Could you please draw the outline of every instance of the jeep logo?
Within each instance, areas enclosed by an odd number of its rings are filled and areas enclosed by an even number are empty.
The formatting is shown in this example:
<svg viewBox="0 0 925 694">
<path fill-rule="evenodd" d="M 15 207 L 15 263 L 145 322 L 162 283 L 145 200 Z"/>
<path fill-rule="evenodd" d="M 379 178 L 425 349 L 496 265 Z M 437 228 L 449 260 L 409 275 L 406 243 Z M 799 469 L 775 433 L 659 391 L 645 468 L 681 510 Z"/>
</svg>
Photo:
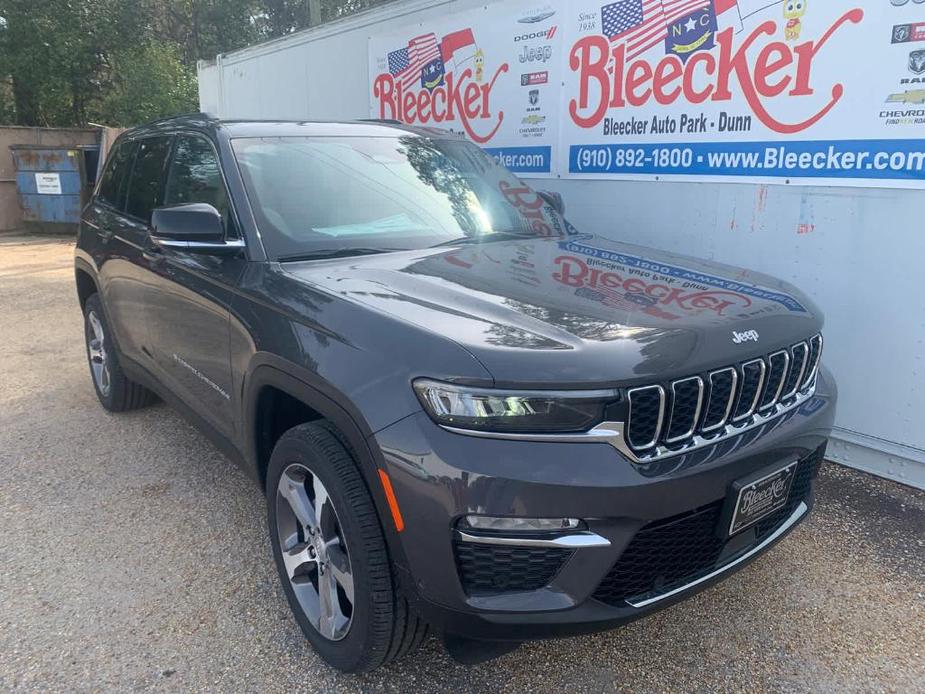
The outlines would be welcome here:
<svg viewBox="0 0 925 694">
<path fill-rule="evenodd" d="M 755 329 L 741 332 L 733 331 L 733 336 L 732 341 L 736 344 L 740 344 L 751 341 L 754 342 L 759 342 L 759 334 Z"/>
</svg>

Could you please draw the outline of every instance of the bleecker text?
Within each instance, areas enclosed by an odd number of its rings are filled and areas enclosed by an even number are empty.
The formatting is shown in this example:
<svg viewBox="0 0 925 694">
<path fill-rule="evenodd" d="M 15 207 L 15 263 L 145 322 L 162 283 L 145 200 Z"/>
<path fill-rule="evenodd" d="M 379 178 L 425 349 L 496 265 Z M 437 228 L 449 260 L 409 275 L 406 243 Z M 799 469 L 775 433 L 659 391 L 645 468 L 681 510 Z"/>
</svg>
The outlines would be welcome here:
<svg viewBox="0 0 925 694">
<path fill-rule="evenodd" d="M 618 273 L 589 266 L 583 259 L 572 256 L 564 255 L 556 258 L 554 262 L 558 269 L 553 275 L 553 280 L 570 287 L 597 289 L 602 288 L 615 290 L 619 289 L 630 294 L 641 295 L 654 300 L 660 305 L 678 308 L 691 312 L 710 311 L 724 316 L 728 310 L 736 308 L 741 309 L 749 307 L 752 302 L 747 296 L 734 292 L 722 290 L 698 290 L 688 291 L 684 288 L 657 282 L 650 282 L 638 277 L 626 277 Z"/>
<path fill-rule="evenodd" d="M 717 52 L 697 52 L 684 63 L 677 56 L 667 56 L 654 65 L 644 58 L 627 62 L 625 42 L 614 47 L 603 35 L 586 36 L 575 43 L 570 52 L 569 68 L 579 74 L 579 98 L 570 100 L 569 113 L 575 124 L 584 128 L 596 127 L 606 118 L 608 110 L 644 106 L 654 99 L 660 105 L 669 105 L 681 98 L 691 104 L 700 104 L 710 100 L 719 102 L 732 100 L 734 87 L 738 86 L 756 118 L 773 131 L 784 134 L 798 133 L 812 126 L 825 116 L 842 98 L 844 88 L 841 83 L 832 84 L 828 99 L 815 114 L 799 122 L 783 122 L 770 113 L 763 101 L 786 93 L 791 97 L 808 97 L 814 95 L 817 85 L 813 84 L 813 63 L 834 33 L 848 23 L 859 24 L 865 15 L 862 9 L 854 9 L 844 13 L 820 38 L 792 46 L 782 41 L 770 41 L 758 50 L 759 38 L 776 36 L 778 29 L 776 21 L 767 21 L 758 26 L 734 48 L 732 27 L 716 35 Z"/>
<path fill-rule="evenodd" d="M 445 86 L 439 86 L 430 91 L 426 89 L 414 90 L 404 88 L 401 82 L 388 73 L 381 74 L 374 80 L 373 93 L 379 104 L 379 118 L 384 119 L 395 119 L 408 124 L 453 121 L 458 118 L 469 137 L 478 144 L 488 143 L 498 130 L 504 118 L 504 112 L 499 112 L 496 118 L 492 115 L 490 97 L 498 77 L 510 69 L 507 63 L 501 65 L 489 82 L 480 84 L 472 79 L 474 73 L 468 68 L 457 76 L 452 72 L 446 73 Z M 473 121 L 491 121 L 495 121 L 488 132 L 478 132 Z"/>
</svg>

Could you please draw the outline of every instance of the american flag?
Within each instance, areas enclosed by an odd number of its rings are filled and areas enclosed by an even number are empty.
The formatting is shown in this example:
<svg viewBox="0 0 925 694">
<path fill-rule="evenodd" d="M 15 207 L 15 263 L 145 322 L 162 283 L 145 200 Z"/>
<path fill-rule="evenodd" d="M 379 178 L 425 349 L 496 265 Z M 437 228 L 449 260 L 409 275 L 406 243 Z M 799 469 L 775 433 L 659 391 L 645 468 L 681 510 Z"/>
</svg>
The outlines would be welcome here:
<svg viewBox="0 0 925 694">
<path fill-rule="evenodd" d="M 415 82 L 420 83 L 422 69 L 430 62 L 441 57 L 440 50 L 435 33 L 431 33 L 414 38 L 409 42 L 407 48 L 399 49 L 388 54 L 389 71 L 406 89 L 411 87 Z"/>
<path fill-rule="evenodd" d="M 696 11 L 710 6 L 712 0 L 619 0 L 617 2 L 604 6 L 601 13 L 603 33 L 609 38 L 613 44 L 626 43 L 626 60 L 633 59 L 655 45 L 666 39 L 669 26 L 677 20 L 687 16 Z"/>
</svg>

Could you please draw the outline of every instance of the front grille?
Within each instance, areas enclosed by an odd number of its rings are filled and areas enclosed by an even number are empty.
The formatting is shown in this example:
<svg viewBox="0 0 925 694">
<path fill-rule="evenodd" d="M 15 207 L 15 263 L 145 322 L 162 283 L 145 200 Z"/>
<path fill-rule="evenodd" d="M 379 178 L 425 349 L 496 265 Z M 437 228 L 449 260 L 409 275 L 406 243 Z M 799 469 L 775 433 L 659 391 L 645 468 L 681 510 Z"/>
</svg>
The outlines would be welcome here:
<svg viewBox="0 0 925 694">
<path fill-rule="evenodd" d="M 548 585 L 572 554 L 572 550 L 553 548 L 541 548 L 495 545 L 464 542 L 455 542 L 455 551 L 461 582 L 466 593 L 472 595 L 496 594 L 501 592 L 537 590 Z"/>
<path fill-rule="evenodd" d="M 796 471 L 787 505 L 777 512 L 736 536 L 738 542 L 740 536 L 751 533 L 751 541 L 740 547 L 735 555 L 724 557 L 720 563 L 728 539 L 719 536 L 717 530 L 723 510 L 724 500 L 719 500 L 709 505 L 681 515 L 649 524 L 638 532 L 596 590 L 593 597 L 602 602 L 616 606 L 624 606 L 627 600 L 645 595 L 665 593 L 695 581 L 758 545 L 780 527 L 809 496 L 812 483 L 824 458 L 825 446 L 801 460 Z"/>
<path fill-rule="evenodd" d="M 676 453 L 693 443 L 699 446 L 736 433 L 782 413 L 809 395 L 813 386 L 822 348 L 822 338 L 818 335 L 807 341 L 796 344 L 772 354 L 705 374 L 691 376 L 663 384 L 656 384 L 630 389 L 627 394 L 628 408 L 625 438 L 629 448 L 640 462 Z"/>
</svg>

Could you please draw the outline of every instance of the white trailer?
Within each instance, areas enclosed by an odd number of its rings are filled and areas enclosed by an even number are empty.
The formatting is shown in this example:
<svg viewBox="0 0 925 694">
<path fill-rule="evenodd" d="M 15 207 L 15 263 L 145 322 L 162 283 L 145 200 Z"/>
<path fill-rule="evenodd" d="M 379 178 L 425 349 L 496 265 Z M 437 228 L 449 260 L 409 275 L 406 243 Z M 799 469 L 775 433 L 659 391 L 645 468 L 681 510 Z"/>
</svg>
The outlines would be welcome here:
<svg viewBox="0 0 925 694">
<path fill-rule="evenodd" d="M 840 388 L 837 428 L 828 455 L 836 461 L 925 489 L 925 299 L 918 291 L 925 251 L 925 186 L 915 179 L 893 187 L 856 184 L 848 187 L 742 177 L 721 182 L 686 179 L 682 176 L 612 177 L 608 181 L 570 175 L 562 163 L 547 175 L 522 175 L 539 187 L 562 193 L 570 220 L 577 228 L 624 240 L 748 267 L 786 279 L 806 291 L 827 314 L 825 363 L 835 372 Z M 372 39 L 444 20 L 453 13 L 490 9 L 474 0 L 411 0 L 394 2 L 362 14 L 228 54 L 198 65 L 201 109 L 224 118 L 261 119 L 348 120 L 368 118 L 376 112 L 371 101 Z M 900 22 L 919 5 L 892 9 Z M 888 12 L 884 3 L 876 1 L 870 12 Z M 908 24 L 925 39 L 925 25 Z"/>
</svg>

